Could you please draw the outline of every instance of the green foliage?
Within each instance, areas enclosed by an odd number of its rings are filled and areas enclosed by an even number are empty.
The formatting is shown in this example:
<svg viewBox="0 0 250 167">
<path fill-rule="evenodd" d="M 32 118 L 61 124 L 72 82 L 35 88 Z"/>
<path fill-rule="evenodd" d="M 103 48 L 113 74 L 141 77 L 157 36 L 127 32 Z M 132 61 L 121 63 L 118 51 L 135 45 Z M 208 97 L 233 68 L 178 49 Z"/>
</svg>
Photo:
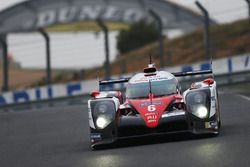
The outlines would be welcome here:
<svg viewBox="0 0 250 167">
<path fill-rule="evenodd" d="M 117 48 L 120 53 L 123 54 L 133 50 L 141 47 L 152 42 L 156 41 L 158 34 L 156 25 L 153 23 L 146 23 L 145 21 L 141 21 L 137 23 L 131 25 L 130 29 L 126 30 L 121 30 L 118 35 L 117 38 Z"/>
</svg>

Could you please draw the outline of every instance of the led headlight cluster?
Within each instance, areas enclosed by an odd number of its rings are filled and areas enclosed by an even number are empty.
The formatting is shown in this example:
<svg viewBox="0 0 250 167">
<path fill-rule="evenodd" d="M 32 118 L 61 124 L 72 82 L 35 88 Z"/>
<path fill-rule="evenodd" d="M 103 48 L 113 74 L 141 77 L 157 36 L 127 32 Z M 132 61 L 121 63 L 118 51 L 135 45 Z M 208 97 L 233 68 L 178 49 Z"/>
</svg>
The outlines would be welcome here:
<svg viewBox="0 0 250 167">
<path fill-rule="evenodd" d="M 113 102 L 109 101 L 103 101 L 95 104 L 94 109 L 93 115 L 97 128 L 102 129 L 106 128 L 112 121 L 114 116 L 114 111 L 115 111 Z"/>
<path fill-rule="evenodd" d="M 103 129 L 106 127 L 107 127 L 107 125 L 111 122 L 110 118 L 102 115 L 100 116 L 96 119 L 96 124 L 98 128 Z"/>
<path fill-rule="evenodd" d="M 192 112 L 193 111 L 192 113 L 196 116 L 203 119 L 204 118 L 206 118 L 208 114 L 208 111 L 207 107 L 206 107 L 202 105 L 198 105 L 194 107 L 193 108 Z"/>
<path fill-rule="evenodd" d="M 210 90 L 202 90 L 204 91 L 198 90 L 200 91 L 195 91 L 188 93 L 186 97 L 187 107 L 188 111 L 190 112 L 197 117 L 203 119 L 207 118 L 209 114 L 210 102 L 208 97 L 210 96 Z"/>
</svg>

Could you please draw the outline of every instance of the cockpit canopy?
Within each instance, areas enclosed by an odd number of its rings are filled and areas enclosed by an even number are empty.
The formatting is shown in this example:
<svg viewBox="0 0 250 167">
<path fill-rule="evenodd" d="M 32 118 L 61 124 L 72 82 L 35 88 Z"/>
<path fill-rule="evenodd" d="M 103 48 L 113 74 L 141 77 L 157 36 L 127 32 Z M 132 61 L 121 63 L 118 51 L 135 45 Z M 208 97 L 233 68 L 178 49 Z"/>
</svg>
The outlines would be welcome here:
<svg viewBox="0 0 250 167">
<path fill-rule="evenodd" d="M 170 95 L 175 94 L 178 92 L 179 87 L 178 80 L 171 74 L 167 72 L 162 71 L 158 71 L 156 76 L 150 76 L 148 77 L 141 73 L 136 75 L 130 79 L 130 80 L 127 86 L 126 93 L 126 98 L 129 99 L 148 98 L 148 96 L 150 92 L 150 86 L 151 88 L 151 93 L 155 96 L 153 97 L 158 97 Z"/>
</svg>

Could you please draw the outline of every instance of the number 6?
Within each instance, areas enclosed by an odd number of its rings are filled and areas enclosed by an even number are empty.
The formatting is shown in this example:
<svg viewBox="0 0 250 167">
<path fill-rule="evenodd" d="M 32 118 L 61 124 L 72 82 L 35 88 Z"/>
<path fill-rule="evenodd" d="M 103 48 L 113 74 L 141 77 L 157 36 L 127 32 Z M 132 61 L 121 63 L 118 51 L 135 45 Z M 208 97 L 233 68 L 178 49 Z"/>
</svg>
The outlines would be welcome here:
<svg viewBox="0 0 250 167">
<path fill-rule="evenodd" d="M 148 107 L 148 111 L 152 112 L 156 110 L 156 109 L 155 105 L 149 105 Z"/>
</svg>

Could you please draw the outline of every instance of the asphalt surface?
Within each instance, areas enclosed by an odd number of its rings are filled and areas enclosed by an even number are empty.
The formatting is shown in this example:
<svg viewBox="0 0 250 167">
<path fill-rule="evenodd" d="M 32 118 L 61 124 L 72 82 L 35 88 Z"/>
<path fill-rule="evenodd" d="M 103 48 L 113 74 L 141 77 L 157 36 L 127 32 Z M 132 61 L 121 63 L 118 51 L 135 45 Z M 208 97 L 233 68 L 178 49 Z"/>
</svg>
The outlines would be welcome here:
<svg viewBox="0 0 250 167">
<path fill-rule="evenodd" d="M 250 162 L 250 99 L 244 96 L 233 94 L 220 94 L 221 107 L 222 129 L 221 134 L 217 137 L 194 137 L 186 134 L 178 135 L 174 135 L 158 136 L 147 138 L 132 139 L 118 142 L 116 146 L 112 148 L 102 150 L 92 151 L 89 146 L 89 134 L 87 112 L 87 106 L 79 106 L 59 108 L 53 108 L 45 110 L 18 112 L 8 112 L 0 113 L 0 167 L 111 167 L 140 166 L 144 167 L 161 166 L 181 166 L 224 167 L 234 167 L 249 166 Z"/>
</svg>

